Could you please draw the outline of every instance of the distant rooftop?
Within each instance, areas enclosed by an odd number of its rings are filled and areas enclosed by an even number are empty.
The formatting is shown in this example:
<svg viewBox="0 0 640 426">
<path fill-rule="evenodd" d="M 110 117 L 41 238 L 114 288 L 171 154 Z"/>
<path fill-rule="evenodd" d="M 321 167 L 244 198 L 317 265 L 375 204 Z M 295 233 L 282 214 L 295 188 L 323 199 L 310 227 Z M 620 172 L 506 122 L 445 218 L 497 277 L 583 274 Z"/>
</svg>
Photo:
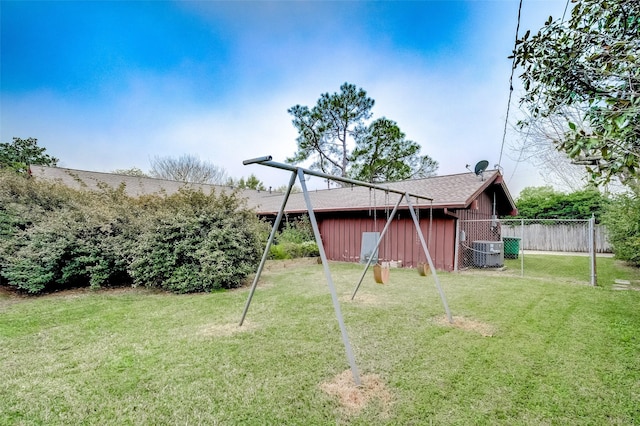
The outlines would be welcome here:
<svg viewBox="0 0 640 426">
<path fill-rule="evenodd" d="M 474 199 L 490 185 L 498 185 L 511 206 L 515 209 L 515 204 L 498 170 L 485 171 L 481 177 L 471 172 L 466 173 L 379 184 L 381 186 L 396 190 L 405 191 L 433 199 L 433 201 L 419 200 L 418 204 L 437 208 L 466 209 Z M 78 189 L 97 190 L 100 183 L 115 188 L 124 183 L 126 193 L 131 196 L 159 193 L 172 194 L 185 187 L 209 193 L 213 190 L 217 192 L 233 192 L 234 188 L 227 186 L 188 183 L 159 179 L 44 166 L 30 166 L 33 177 L 62 182 L 66 186 Z M 391 192 L 387 197 L 383 191 L 374 191 L 364 187 L 343 187 L 334 189 L 312 190 L 310 194 L 315 211 L 362 210 L 374 207 L 381 209 L 387 205 L 394 206 L 400 196 Z M 246 199 L 249 207 L 254 208 L 261 214 L 276 214 L 281 206 L 283 193 L 243 189 L 237 190 L 241 197 Z M 286 210 L 290 213 L 305 212 L 306 206 L 302 193 L 292 193 L 288 201 Z"/>
</svg>

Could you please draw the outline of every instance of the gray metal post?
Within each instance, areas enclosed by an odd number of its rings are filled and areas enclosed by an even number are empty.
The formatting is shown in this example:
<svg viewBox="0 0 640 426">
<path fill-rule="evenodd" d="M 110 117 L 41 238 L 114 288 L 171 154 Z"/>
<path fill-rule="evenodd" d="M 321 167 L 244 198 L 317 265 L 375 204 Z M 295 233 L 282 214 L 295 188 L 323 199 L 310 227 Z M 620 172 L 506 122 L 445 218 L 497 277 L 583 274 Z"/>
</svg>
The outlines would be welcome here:
<svg viewBox="0 0 640 426">
<path fill-rule="evenodd" d="M 524 226 L 524 219 L 521 219 L 521 236 L 520 245 L 521 257 L 520 255 L 521 261 L 521 277 L 524 277 L 524 243 L 525 245 L 524 236 L 525 229 Z"/>
<path fill-rule="evenodd" d="M 377 253 L 379 246 L 387 231 L 397 211 L 400 204 L 403 199 L 404 195 L 401 195 L 399 199 L 391 213 L 376 244 L 374 253 Z M 350 299 L 353 300 L 363 280 L 366 273 L 372 262 L 373 255 L 371 255 L 361 275 L 357 285 Z"/>
<path fill-rule="evenodd" d="M 335 312 L 341 332 L 346 352 L 347 358 L 351 368 L 354 381 L 357 387 L 361 385 L 360 377 L 344 322 L 334 283 L 333 282 L 318 226 L 309 194 L 306 185 L 304 177 L 304 171 L 298 168 L 297 172 L 298 178 L 301 185 L 311 224 L 318 247 L 324 270 L 327 282 L 331 295 Z"/>
<path fill-rule="evenodd" d="M 595 215 L 592 214 L 592 217 L 589 221 L 590 248 L 590 256 L 591 274 L 591 278 L 590 283 L 593 287 L 597 285 L 597 280 L 596 257 L 596 246 L 595 219 Z"/>
<path fill-rule="evenodd" d="M 283 199 L 281 206 L 273 226 L 268 240 L 260 263 L 252 284 L 250 292 L 240 321 L 239 326 L 243 325 L 246 316 L 259 279 L 267 259 L 269 251 L 279 227 L 280 223 L 282 219 L 287 202 L 294 184 L 297 176 L 295 172 L 292 172 L 288 187 Z M 246 160 L 250 162 L 254 160 Z"/>
<path fill-rule="evenodd" d="M 438 291 L 446 313 L 449 322 L 453 324 L 453 318 L 450 311 L 445 295 L 441 287 L 438 276 L 435 269 L 433 262 L 421 229 L 413 206 L 409 196 L 407 192 L 405 196 L 410 212 L 417 230 L 420 241 L 428 262 L 430 268 L 435 281 L 435 284 Z"/>
<path fill-rule="evenodd" d="M 460 220 L 456 218 L 455 235 L 455 240 L 454 238 L 455 243 L 454 250 L 454 270 L 455 272 L 459 272 L 459 258 L 460 236 Z"/>
</svg>

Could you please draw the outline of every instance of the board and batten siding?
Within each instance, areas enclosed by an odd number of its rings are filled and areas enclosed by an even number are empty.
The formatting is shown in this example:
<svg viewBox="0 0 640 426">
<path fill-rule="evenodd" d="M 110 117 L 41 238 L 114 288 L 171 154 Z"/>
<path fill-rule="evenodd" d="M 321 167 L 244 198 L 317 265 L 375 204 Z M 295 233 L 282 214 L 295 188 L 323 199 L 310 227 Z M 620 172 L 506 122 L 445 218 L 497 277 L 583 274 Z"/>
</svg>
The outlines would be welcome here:
<svg viewBox="0 0 640 426">
<path fill-rule="evenodd" d="M 318 217 L 319 226 L 327 258 L 331 260 L 353 262 L 360 262 L 362 232 L 382 232 L 386 221 L 384 212 L 379 212 L 377 220 L 368 216 L 347 215 Z M 408 211 L 400 211 L 398 216 L 392 222 L 388 231 L 379 248 L 379 261 L 396 261 L 403 267 L 417 267 L 418 263 L 427 262 L 413 222 Z M 421 210 L 420 215 L 420 226 L 436 269 L 441 270 L 452 271 L 454 266 L 455 222 L 452 218 L 440 217 L 434 217 L 430 226 L 429 210 Z M 431 235 L 428 234 L 431 227 Z"/>
</svg>

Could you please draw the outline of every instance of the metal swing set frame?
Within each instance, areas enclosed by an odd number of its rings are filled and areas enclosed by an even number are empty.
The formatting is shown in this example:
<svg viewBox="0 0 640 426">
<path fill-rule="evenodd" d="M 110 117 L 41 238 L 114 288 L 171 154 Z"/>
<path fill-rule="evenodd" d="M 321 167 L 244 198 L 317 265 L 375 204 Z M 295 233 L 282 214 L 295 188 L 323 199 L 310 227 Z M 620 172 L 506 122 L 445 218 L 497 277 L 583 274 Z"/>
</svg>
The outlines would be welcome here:
<svg viewBox="0 0 640 426">
<path fill-rule="evenodd" d="M 405 200 L 416 228 L 419 239 L 428 263 L 449 322 L 453 324 L 453 319 L 450 311 L 423 234 L 421 230 L 414 206 L 410 197 L 432 201 L 429 197 L 396 190 L 365 182 L 336 176 L 272 161 L 272 156 L 264 156 L 243 161 L 243 165 L 257 164 L 274 168 L 290 171 L 291 175 L 280 209 L 276 217 L 247 299 L 239 325 L 243 325 L 260 277 L 267 259 L 270 248 L 281 223 L 290 194 L 297 178 L 301 186 L 313 232 L 318 248 L 329 290 L 331 294 L 334 310 L 339 324 L 348 362 L 349 362 L 354 381 L 357 386 L 361 385 L 360 375 L 357 367 L 339 303 L 336 289 L 332 277 L 308 190 L 306 184 L 305 175 L 314 176 L 355 186 L 366 187 L 400 195 L 376 243 L 375 251 L 376 253 L 395 216 L 401 203 Z M 374 257 L 370 255 L 368 261 L 351 298 L 353 300 Z"/>
</svg>

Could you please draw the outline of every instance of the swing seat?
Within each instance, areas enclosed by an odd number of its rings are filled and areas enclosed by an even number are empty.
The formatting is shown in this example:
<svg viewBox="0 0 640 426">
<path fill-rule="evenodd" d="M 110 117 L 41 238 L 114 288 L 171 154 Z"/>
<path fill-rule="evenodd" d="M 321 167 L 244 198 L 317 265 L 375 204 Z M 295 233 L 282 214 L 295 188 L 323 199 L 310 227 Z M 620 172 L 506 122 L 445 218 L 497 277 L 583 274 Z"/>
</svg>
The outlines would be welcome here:
<svg viewBox="0 0 640 426">
<path fill-rule="evenodd" d="M 417 266 L 417 270 L 419 275 L 422 276 L 427 276 L 430 272 L 430 268 L 428 263 L 424 262 L 419 262 Z"/>
<path fill-rule="evenodd" d="M 384 267 L 378 263 L 373 266 L 374 278 L 375 282 L 379 284 L 384 284 L 388 283 L 390 274 L 390 270 L 388 266 L 384 266 Z"/>
</svg>

